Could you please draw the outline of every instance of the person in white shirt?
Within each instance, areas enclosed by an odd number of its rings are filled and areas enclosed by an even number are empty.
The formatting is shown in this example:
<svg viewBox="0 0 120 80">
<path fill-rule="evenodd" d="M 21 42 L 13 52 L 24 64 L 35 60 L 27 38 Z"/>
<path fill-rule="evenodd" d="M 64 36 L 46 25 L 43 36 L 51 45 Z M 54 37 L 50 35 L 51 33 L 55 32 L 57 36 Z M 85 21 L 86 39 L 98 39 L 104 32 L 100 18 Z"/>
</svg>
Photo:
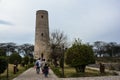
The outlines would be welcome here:
<svg viewBox="0 0 120 80">
<path fill-rule="evenodd" d="M 41 65 L 41 69 L 44 74 L 44 67 L 46 62 L 45 59 L 43 59 Z"/>
</svg>

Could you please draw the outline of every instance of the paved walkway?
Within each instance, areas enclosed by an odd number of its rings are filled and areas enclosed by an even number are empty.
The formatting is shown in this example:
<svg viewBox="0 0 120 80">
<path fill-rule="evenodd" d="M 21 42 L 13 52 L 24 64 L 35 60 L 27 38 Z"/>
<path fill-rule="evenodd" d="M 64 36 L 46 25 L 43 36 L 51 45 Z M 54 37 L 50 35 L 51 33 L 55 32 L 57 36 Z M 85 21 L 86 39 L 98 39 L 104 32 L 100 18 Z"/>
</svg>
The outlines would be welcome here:
<svg viewBox="0 0 120 80">
<path fill-rule="evenodd" d="M 12 80 L 120 80 L 120 75 L 118 76 L 109 76 L 95 77 L 87 77 L 73 78 L 59 78 L 53 73 L 51 69 L 50 69 L 48 78 L 45 78 L 43 74 L 42 73 L 38 74 L 36 74 L 36 72 L 34 68 L 31 68 L 27 70 L 19 76 Z M 119 72 L 119 74 L 120 74 L 120 73 Z"/>
<path fill-rule="evenodd" d="M 40 70 L 40 74 L 38 74 L 36 73 L 36 69 L 35 68 L 31 68 L 27 70 L 23 73 L 14 79 L 12 80 L 57 80 L 57 77 L 50 68 L 49 72 L 48 79 L 47 77 L 46 79 L 41 71 Z"/>
</svg>

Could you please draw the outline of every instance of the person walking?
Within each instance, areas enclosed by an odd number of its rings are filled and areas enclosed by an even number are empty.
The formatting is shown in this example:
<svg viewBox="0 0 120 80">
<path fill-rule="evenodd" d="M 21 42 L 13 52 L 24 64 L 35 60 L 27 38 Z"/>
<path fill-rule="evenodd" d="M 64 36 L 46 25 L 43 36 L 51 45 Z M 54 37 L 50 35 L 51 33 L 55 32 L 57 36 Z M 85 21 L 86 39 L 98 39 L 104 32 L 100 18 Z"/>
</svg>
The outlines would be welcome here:
<svg viewBox="0 0 120 80">
<path fill-rule="evenodd" d="M 13 71 L 14 69 L 14 73 L 15 75 L 17 71 L 18 73 L 18 63 L 16 59 L 14 62 L 14 67 Z"/>
<path fill-rule="evenodd" d="M 49 64 L 45 63 L 44 70 L 44 76 L 47 77 L 48 77 L 49 70 L 48 65 Z"/>
<path fill-rule="evenodd" d="M 41 62 L 40 57 L 35 63 L 36 73 L 39 74 L 40 72 Z"/>
<path fill-rule="evenodd" d="M 45 59 L 42 59 L 41 68 L 43 74 L 44 72 L 44 68 L 46 61 L 45 63 Z"/>
</svg>

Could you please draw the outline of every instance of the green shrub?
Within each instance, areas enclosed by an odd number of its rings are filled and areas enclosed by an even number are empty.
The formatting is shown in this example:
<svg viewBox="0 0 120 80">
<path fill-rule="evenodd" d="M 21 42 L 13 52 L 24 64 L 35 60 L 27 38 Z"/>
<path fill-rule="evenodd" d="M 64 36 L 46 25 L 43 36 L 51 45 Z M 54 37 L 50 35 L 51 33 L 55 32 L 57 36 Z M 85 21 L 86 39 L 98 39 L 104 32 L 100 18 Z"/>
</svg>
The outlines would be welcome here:
<svg viewBox="0 0 120 80">
<path fill-rule="evenodd" d="M 0 56 L 6 56 L 6 52 L 5 49 L 0 48 Z"/>
<path fill-rule="evenodd" d="M 0 74 L 4 72 L 7 68 L 8 64 L 6 59 L 4 58 L 6 57 L 0 57 Z"/>
<path fill-rule="evenodd" d="M 28 68 L 34 67 L 34 66 L 33 62 L 32 64 L 28 64 Z"/>
<path fill-rule="evenodd" d="M 34 59 L 32 58 L 30 58 L 30 63 L 33 63 L 34 61 Z"/>
<path fill-rule="evenodd" d="M 86 44 L 82 44 L 79 40 L 75 40 L 75 41 L 72 46 L 72 47 L 69 48 L 66 53 L 66 57 L 65 60 L 66 64 L 70 66 L 75 68 L 76 70 L 76 72 L 85 72 L 85 69 L 86 65 L 95 63 L 95 57 L 92 49 L 91 46 L 90 46 Z"/>
<path fill-rule="evenodd" d="M 58 67 L 51 67 L 51 68 L 55 74 L 59 77 L 62 77 L 62 73 L 60 71 Z"/>
<path fill-rule="evenodd" d="M 25 65 L 25 63 L 22 59 L 21 66 L 24 67 Z"/>
<path fill-rule="evenodd" d="M 16 63 L 21 63 L 22 58 L 21 57 L 18 53 L 14 53 L 10 55 L 9 59 L 9 63 L 14 64 L 16 60 L 18 62 Z"/>
<path fill-rule="evenodd" d="M 29 57 L 27 56 L 26 55 L 23 59 L 24 64 L 27 65 L 29 62 Z"/>
</svg>

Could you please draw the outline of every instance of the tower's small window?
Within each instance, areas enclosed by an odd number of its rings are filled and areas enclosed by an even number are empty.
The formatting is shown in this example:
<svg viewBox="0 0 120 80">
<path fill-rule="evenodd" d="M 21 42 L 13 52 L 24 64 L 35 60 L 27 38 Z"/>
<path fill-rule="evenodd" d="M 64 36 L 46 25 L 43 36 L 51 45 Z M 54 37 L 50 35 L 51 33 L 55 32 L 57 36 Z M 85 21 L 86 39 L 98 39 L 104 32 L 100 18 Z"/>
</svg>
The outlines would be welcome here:
<svg viewBox="0 0 120 80">
<path fill-rule="evenodd" d="M 43 37 L 43 33 L 41 33 L 42 38 Z"/>
<path fill-rule="evenodd" d="M 42 59 L 44 55 L 43 56 L 43 52 L 41 55 Z"/>
<path fill-rule="evenodd" d="M 43 18 L 43 15 L 41 15 L 41 18 Z"/>
</svg>

